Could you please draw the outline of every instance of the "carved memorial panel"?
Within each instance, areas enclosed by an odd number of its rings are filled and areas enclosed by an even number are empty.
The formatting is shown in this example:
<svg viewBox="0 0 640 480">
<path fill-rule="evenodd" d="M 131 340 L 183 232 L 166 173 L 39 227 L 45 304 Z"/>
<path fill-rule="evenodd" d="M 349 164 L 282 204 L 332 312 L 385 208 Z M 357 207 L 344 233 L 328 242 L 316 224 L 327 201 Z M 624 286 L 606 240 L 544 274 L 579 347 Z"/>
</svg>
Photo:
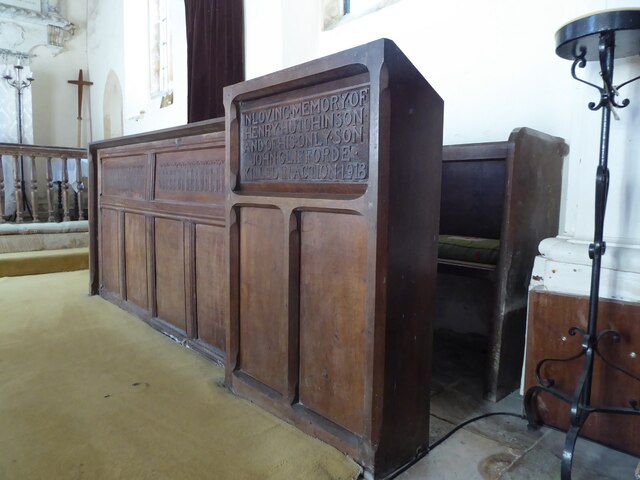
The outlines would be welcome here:
<svg viewBox="0 0 640 480">
<path fill-rule="evenodd" d="M 369 176 L 370 87 L 366 73 L 316 86 L 304 88 L 288 92 L 286 96 L 275 95 L 240 103 L 240 182 L 244 184 L 255 183 L 365 183 Z"/>
<path fill-rule="evenodd" d="M 384 478 L 415 457 L 417 451 L 428 447 L 429 431 L 430 326 L 436 267 L 442 148 L 442 100 L 391 41 L 381 40 L 276 73 L 225 88 L 227 158 L 226 195 L 229 296 L 228 304 L 226 384 L 233 390 L 352 456 L 364 466 L 371 478 Z"/>
</svg>

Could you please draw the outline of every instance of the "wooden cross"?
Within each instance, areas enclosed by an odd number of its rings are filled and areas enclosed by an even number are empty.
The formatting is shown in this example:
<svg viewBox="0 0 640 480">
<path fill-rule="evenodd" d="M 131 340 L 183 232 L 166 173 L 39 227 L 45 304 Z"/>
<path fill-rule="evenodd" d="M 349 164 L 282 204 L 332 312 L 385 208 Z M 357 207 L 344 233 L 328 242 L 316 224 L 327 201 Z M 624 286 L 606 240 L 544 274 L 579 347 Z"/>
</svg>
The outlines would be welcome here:
<svg viewBox="0 0 640 480">
<path fill-rule="evenodd" d="M 93 82 L 88 81 L 84 81 L 83 76 L 83 70 L 80 68 L 77 80 L 69 80 L 68 83 L 77 85 L 78 91 L 78 101 L 77 124 L 77 146 L 80 147 L 81 145 L 82 107 L 83 95 L 83 87 L 93 85 Z"/>
</svg>

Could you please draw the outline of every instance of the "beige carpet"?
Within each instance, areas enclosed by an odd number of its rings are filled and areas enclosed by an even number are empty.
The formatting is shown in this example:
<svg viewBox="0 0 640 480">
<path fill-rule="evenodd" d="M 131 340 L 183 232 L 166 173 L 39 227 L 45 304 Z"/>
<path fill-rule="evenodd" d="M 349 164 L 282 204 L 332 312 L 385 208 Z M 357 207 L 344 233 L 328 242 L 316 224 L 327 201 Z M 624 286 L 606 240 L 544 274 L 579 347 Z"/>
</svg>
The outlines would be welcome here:
<svg viewBox="0 0 640 480">
<path fill-rule="evenodd" d="M 79 248 L 69 248 L 53 250 L 31 251 L 12 253 L 4 253 L 0 254 L 0 277 L 5 277 L 42 274 L 45 273 L 74 271 L 88 269 L 88 247 L 81 247 Z"/>
<path fill-rule="evenodd" d="M 78 271 L 22 277 L 0 278 L 0 479 L 13 480 L 98 479 L 222 479 L 355 479 L 360 467 L 336 450 L 270 415 L 248 402 L 234 396 L 221 386 L 223 371 L 193 352 L 174 343 L 139 320 L 98 297 L 88 297 L 88 271 Z"/>
</svg>

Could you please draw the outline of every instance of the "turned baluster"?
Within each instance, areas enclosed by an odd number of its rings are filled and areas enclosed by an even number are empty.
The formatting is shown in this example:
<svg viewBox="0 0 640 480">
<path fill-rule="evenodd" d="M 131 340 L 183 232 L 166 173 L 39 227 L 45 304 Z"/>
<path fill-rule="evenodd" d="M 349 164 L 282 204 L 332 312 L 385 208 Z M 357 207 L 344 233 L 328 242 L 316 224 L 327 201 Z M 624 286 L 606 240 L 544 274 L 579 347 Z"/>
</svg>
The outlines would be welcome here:
<svg viewBox="0 0 640 480">
<path fill-rule="evenodd" d="M 84 220 L 83 209 L 82 204 L 83 206 L 83 194 L 85 187 L 83 181 L 82 173 L 81 168 L 81 158 L 75 158 L 76 166 L 76 180 L 77 190 L 78 216 L 78 220 Z"/>
<path fill-rule="evenodd" d="M 4 175 L 2 157 L 0 154 L 0 224 L 4 223 L 5 205 L 5 194 Z"/>
<path fill-rule="evenodd" d="M 36 170 L 36 156 L 31 156 L 30 159 L 31 164 L 30 181 L 30 191 L 32 214 L 32 220 L 34 223 L 38 222 L 38 190 Z"/>
<path fill-rule="evenodd" d="M 52 157 L 48 157 L 46 163 L 46 178 L 47 194 L 48 222 L 55 222 L 54 211 L 54 200 L 52 166 Z"/>
<path fill-rule="evenodd" d="M 63 221 L 70 221 L 69 210 L 68 192 L 69 188 L 68 167 L 68 158 L 62 158 L 62 185 L 61 183 L 62 190 L 63 212 Z"/>
<path fill-rule="evenodd" d="M 23 223 L 23 214 L 24 206 L 23 201 L 21 176 L 20 167 L 20 157 L 17 155 L 13 155 L 13 165 L 14 189 L 16 208 L 16 223 Z"/>
</svg>

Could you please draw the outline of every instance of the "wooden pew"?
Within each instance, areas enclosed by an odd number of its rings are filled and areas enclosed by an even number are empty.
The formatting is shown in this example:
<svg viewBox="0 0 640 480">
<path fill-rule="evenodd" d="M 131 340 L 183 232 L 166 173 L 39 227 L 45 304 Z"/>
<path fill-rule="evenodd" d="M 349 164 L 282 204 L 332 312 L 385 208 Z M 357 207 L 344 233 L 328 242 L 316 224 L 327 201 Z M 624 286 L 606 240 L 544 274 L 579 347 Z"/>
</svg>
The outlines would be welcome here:
<svg viewBox="0 0 640 480">
<path fill-rule="evenodd" d="M 447 146 L 443 147 L 443 166 L 438 277 L 438 315 L 433 328 L 442 327 L 487 334 L 489 342 L 485 396 L 495 402 L 512 391 L 519 385 L 524 349 L 527 294 L 530 274 L 540 240 L 557 235 L 561 192 L 562 159 L 569 152 L 564 140 L 527 128 L 513 130 L 508 141 Z"/>
<path fill-rule="evenodd" d="M 158 329 L 189 345 L 219 363 L 223 363 L 225 339 L 224 311 L 226 295 L 224 268 L 224 119 L 216 119 L 186 126 L 98 142 L 90 144 L 90 258 L 90 294 L 97 294 L 136 314 Z"/>
</svg>

